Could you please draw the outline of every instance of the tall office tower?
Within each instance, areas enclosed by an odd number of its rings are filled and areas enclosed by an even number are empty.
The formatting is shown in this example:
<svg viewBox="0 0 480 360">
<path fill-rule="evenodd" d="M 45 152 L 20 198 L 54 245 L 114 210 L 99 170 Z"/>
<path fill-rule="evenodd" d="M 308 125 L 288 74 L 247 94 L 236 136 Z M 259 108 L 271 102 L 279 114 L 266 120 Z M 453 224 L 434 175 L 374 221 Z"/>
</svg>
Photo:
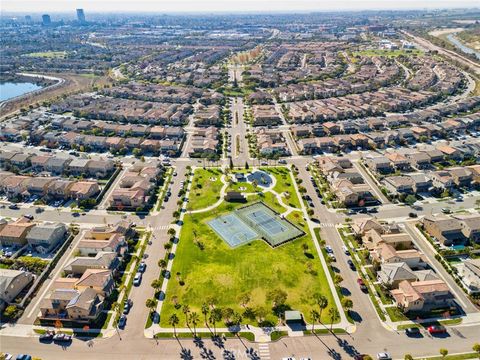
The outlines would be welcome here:
<svg viewBox="0 0 480 360">
<path fill-rule="evenodd" d="M 51 20 L 50 15 L 46 14 L 42 15 L 42 24 L 45 26 L 51 25 Z"/>
<path fill-rule="evenodd" d="M 25 18 L 25 23 L 30 24 L 32 23 L 32 19 L 30 15 L 26 15 Z"/>
<path fill-rule="evenodd" d="M 77 19 L 80 23 L 85 23 L 86 19 L 85 21 L 85 17 L 84 10 L 82 9 L 76 9 Z"/>
</svg>

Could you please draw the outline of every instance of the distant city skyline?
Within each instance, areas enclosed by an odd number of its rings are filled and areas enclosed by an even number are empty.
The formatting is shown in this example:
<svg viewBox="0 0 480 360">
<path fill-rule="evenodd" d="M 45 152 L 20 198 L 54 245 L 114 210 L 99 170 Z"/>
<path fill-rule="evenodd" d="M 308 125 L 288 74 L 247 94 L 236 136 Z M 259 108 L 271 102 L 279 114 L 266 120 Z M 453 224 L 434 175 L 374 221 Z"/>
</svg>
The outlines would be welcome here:
<svg viewBox="0 0 480 360">
<path fill-rule="evenodd" d="M 54 0 L 45 1 L 31 0 L 2 0 L 2 12 L 40 13 L 75 12 L 75 8 L 82 8 L 89 13 L 100 12 L 182 12 L 190 13 L 197 12 L 271 12 L 294 11 L 319 11 L 346 10 L 405 9 L 466 8 L 479 7 L 478 1 L 472 0 L 462 0 L 458 1 L 448 0 L 404 0 L 400 2 L 392 0 L 339 0 L 332 2 L 313 0 L 244 0 L 240 1 L 224 0 L 205 0 L 201 1 L 189 0 L 160 1 L 152 0 L 139 0 L 133 2 L 129 0 L 82 0 L 78 1 Z"/>
</svg>

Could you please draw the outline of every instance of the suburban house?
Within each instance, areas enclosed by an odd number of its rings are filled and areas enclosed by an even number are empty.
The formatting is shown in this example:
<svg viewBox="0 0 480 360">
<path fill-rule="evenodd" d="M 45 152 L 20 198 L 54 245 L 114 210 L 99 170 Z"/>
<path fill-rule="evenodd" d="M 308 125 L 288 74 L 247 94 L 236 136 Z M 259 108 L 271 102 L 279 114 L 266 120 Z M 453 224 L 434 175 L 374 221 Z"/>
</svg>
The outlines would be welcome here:
<svg viewBox="0 0 480 360">
<path fill-rule="evenodd" d="M 34 275 L 31 273 L 26 271 L 6 269 L 0 268 L 0 311 L 2 311 L 34 280 Z"/>
<path fill-rule="evenodd" d="M 27 241 L 26 237 L 28 233 L 35 225 L 27 219 L 22 217 L 14 221 L 9 223 L 3 227 L 0 231 L 0 243 L 4 246 L 9 246 L 20 247 L 26 245 Z"/>
<path fill-rule="evenodd" d="M 100 189 L 98 183 L 95 181 L 76 181 L 70 188 L 70 195 L 73 199 L 80 200 L 84 200 L 88 199 L 93 198 L 99 193 Z"/>
<path fill-rule="evenodd" d="M 441 216 L 425 216 L 422 221 L 425 231 L 431 236 L 435 238 L 445 246 L 450 246 L 454 244 L 463 243 L 468 239 L 465 236 L 462 231 L 462 227 L 461 223 L 457 219 L 444 216 L 440 215 Z"/>
<path fill-rule="evenodd" d="M 374 248 L 370 255 L 372 259 L 379 262 L 383 264 L 388 263 L 395 263 L 402 262 L 407 264 L 411 268 L 416 269 L 425 267 L 425 263 L 423 257 L 421 253 L 414 249 L 400 250 L 396 250 L 392 245 L 385 243 L 380 243 L 378 247 Z"/>
<path fill-rule="evenodd" d="M 451 217 L 460 221 L 463 235 L 468 239 L 473 242 L 480 243 L 480 215 L 471 214 L 469 215 L 454 215 Z"/>
<path fill-rule="evenodd" d="M 449 309 L 455 306 L 454 297 L 450 291 L 448 285 L 443 281 L 439 279 L 431 280 L 411 282 L 405 280 L 400 282 L 398 288 L 390 291 L 398 307 L 402 309 L 405 313 L 413 311 L 414 312 L 425 312 L 437 309 Z"/>
<path fill-rule="evenodd" d="M 41 253 L 47 253 L 53 250 L 58 244 L 62 242 L 66 239 L 67 231 L 66 226 L 62 223 L 46 223 L 44 224 L 39 224 L 32 228 L 27 234 L 26 239 L 30 247 Z"/>
<path fill-rule="evenodd" d="M 82 290 L 70 289 L 55 289 L 46 297 L 42 301 L 40 307 L 41 314 L 39 318 L 43 320 L 56 320 L 65 321 L 90 322 L 96 320 L 103 310 L 103 296 L 97 294 L 96 290 L 88 287 Z"/>
<path fill-rule="evenodd" d="M 392 176 L 384 179 L 382 183 L 389 192 L 396 195 L 401 194 L 414 194 L 414 181 L 408 176 Z"/>
<path fill-rule="evenodd" d="M 95 257 L 76 257 L 70 260 L 64 269 L 66 274 L 82 275 L 87 269 L 108 269 L 113 271 L 117 268 L 119 264 L 119 260 L 115 252 L 98 252 Z"/>
<path fill-rule="evenodd" d="M 467 259 L 460 263 L 457 267 L 458 273 L 461 278 L 463 283 L 469 294 L 473 294 L 480 293 L 480 259 Z"/>
</svg>

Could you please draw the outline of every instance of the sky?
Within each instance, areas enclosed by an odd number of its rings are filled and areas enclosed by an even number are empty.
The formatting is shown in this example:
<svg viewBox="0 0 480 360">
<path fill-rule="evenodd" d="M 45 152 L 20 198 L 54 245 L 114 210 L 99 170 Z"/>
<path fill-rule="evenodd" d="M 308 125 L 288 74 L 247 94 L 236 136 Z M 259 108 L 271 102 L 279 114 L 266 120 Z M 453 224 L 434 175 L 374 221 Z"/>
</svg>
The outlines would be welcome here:
<svg viewBox="0 0 480 360">
<path fill-rule="evenodd" d="M 1 0 L 1 8 L 2 12 L 40 13 L 71 12 L 78 8 L 83 8 L 86 13 L 103 12 L 216 12 L 272 12 L 326 10 L 352 10 L 375 9 L 409 9 L 479 7 L 479 0 L 341 0 L 229 0 L 72 0 Z"/>
</svg>

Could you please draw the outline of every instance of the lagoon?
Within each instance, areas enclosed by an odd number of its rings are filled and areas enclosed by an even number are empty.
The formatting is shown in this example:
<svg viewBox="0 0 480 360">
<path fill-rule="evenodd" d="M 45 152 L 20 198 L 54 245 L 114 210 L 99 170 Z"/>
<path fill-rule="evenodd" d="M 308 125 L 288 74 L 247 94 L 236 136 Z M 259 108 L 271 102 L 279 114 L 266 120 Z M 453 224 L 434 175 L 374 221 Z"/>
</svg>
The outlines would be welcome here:
<svg viewBox="0 0 480 360">
<path fill-rule="evenodd" d="M 23 82 L 2 82 L 0 85 L 0 101 L 4 101 L 24 94 L 43 88 L 35 83 Z"/>
</svg>

